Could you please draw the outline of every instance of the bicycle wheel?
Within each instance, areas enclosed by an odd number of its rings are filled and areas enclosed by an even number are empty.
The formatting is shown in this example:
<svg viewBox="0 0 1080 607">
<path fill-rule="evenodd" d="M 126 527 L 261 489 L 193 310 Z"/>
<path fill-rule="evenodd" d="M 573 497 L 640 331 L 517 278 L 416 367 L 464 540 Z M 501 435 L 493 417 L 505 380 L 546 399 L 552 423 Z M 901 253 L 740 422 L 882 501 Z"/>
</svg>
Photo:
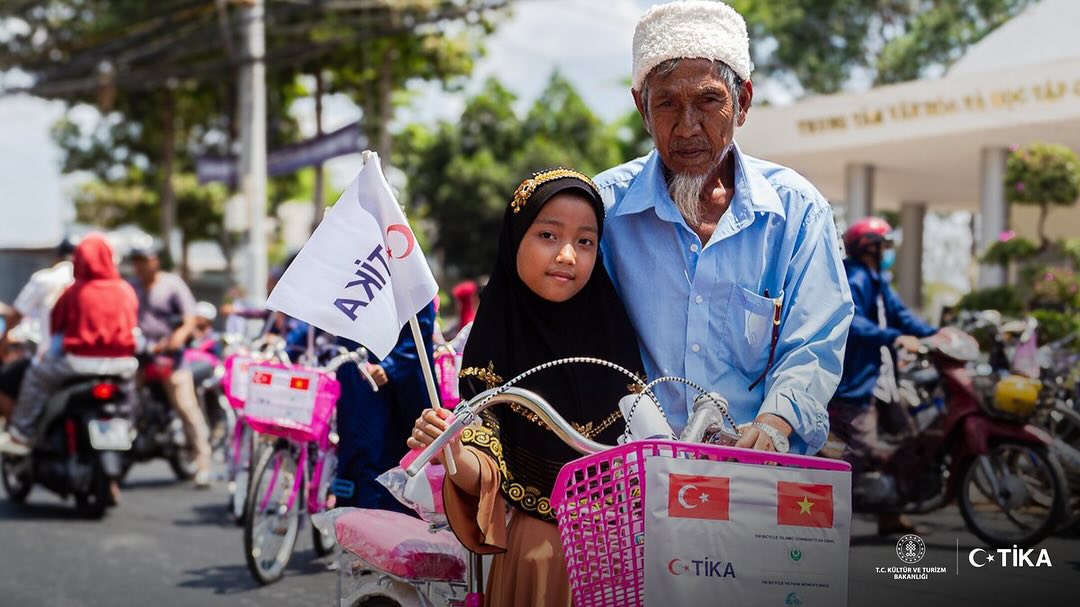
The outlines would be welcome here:
<svg viewBox="0 0 1080 607">
<path fill-rule="evenodd" d="M 319 483 L 318 495 L 327 510 L 333 507 L 331 501 L 334 497 L 331 490 L 332 481 L 336 475 L 337 461 L 336 453 L 332 451 L 326 453 Z M 336 539 L 332 530 L 324 533 L 312 524 L 312 534 L 314 550 L 318 556 L 323 557 L 332 553 L 336 545 Z"/>
<path fill-rule="evenodd" d="M 243 525 L 247 499 L 250 489 L 250 481 L 253 462 L 254 444 L 254 434 L 246 424 L 242 424 L 239 436 L 229 442 L 234 443 L 230 450 L 231 454 L 228 464 L 229 510 L 234 521 L 238 526 Z"/>
<path fill-rule="evenodd" d="M 281 579 L 290 559 L 297 539 L 301 516 L 300 512 L 303 493 L 302 477 L 291 508 L 289 502 L 298 474 L 297 459 L 288 445 L 281 442 L 273 448 L 263 450 L 253 471 L 252 491 L 249 495 L 245 509 L 244 522 L 244 536 L 245 558 L 249 570 L 256 581 L 264 585 L 269 584 Z"/>
<path fill-rule="evenodd" d="M 974 458 L 963 473 L 959 490 L 959 506 L 966 524 L 974 534 L 996 548 L 1005 548 L 1015 544 L 1025 548 L 1048 536 L 1060 521 L 1065 507 L 1066 482 L 1059 464 L 1045 449 L 1019 443 L 1001 443 L 988 454 Z"/>
</svg>

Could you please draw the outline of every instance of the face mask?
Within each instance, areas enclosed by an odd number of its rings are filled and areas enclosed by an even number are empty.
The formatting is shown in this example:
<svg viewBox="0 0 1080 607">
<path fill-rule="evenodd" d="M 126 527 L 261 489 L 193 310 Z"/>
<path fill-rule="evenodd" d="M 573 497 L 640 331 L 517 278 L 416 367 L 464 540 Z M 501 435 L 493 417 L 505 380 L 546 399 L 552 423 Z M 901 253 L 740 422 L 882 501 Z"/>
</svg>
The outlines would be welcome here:
<svg viewBox="0 0 1080 607">
<path fill-rule="evenodd" d="M 880 264 L 880 271 L 886 271 L 892 268 L 896 260 L 896 251 L 893 249 L 888 249 L 883 252 Z"/>
</svg>

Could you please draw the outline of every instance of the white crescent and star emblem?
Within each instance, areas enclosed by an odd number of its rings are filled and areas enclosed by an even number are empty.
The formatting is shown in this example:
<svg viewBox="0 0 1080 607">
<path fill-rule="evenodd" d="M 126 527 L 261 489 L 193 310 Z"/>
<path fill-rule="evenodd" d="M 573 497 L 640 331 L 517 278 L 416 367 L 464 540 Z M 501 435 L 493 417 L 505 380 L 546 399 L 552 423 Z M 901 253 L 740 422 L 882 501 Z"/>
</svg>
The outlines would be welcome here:
<svg viewBox="0 0 1080 607">
<path fill-rule="evenodd" d="M 694 484 L 687 484 L 680 488 L 677 494 L 677 499 L 681 506 L 686 509 L 693 509 L 704 503 L 708 502 L 708 494 L 704 492 L 701 492 L 698 498 L 700 503 L 692 505 L 687 502 L 685 495 L 688 489 L 698 489 Z"/>
</svg>

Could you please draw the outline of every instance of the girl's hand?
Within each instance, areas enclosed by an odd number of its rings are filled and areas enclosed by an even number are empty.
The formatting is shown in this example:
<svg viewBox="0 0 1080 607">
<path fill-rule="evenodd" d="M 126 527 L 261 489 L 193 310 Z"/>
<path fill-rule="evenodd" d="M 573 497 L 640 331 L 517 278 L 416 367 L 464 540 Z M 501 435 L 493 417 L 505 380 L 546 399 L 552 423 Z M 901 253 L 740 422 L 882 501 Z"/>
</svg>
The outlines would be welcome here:
<svg viewBox="0 0 1080 607">
<path fill-rule="evenodd" d="M 407 446 L 411 449 L 421 449 L 425 448 L 444 432 L 449 424 L 444 420 L 452 414 L 448 409 L 435 410 L 430 408 L 424 410 L 415 423 L 411 434 L 407 440 Z M 462 448 L 459 437 L 455 437 L 449 444 L 452 455 L 456 461 L 461 459 Z M 441 456 L 435 460 L 441 461 Z"/>
</svg>

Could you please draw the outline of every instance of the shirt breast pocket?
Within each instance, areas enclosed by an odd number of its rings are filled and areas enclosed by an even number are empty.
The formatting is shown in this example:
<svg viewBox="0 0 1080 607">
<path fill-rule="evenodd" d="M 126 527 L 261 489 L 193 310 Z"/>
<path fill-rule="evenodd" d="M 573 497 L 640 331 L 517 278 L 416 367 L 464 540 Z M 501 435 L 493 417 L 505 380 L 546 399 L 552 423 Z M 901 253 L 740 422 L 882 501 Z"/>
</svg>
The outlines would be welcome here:
<svg viewBox="0 0 1080 607">
<path fill-rule="evenodd" d="M 782 293 L 775 298 L 766 298 L 735 284 L 731 297 L 728 315 L 726 341 L 735 366 L 748 377 L 755 378 L 761 374 L 769 363 L 770 350 L 773 346 L 772 342 L 774 321 L 777 316 L 778 308 L 782 305 L 783 297 Z"/>
</svg>

